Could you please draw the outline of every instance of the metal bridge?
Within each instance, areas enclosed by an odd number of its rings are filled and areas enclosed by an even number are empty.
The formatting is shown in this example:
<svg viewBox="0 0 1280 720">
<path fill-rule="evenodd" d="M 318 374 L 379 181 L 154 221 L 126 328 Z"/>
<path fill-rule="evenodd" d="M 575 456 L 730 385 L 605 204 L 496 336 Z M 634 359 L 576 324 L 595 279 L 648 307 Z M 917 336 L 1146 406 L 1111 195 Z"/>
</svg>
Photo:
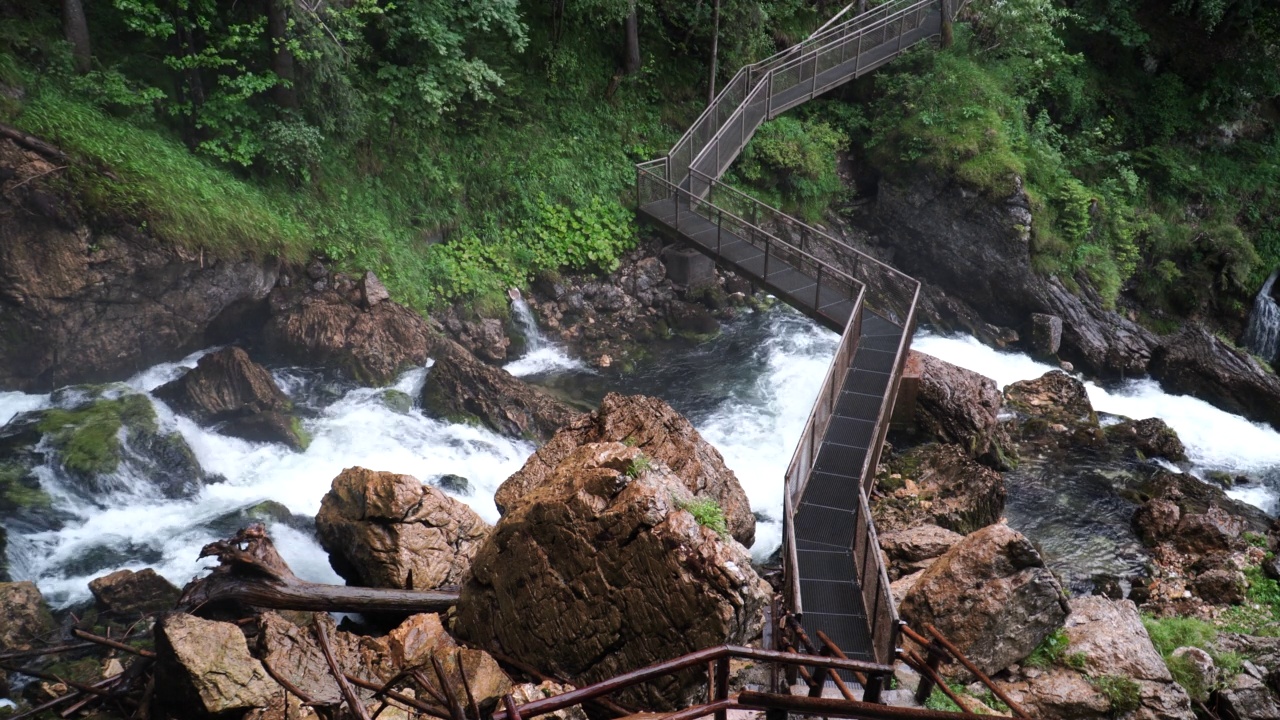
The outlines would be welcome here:
<svg viewBox="0 0 1280 720">
<path fill-rule="evenodd" d="M 666 157 L 637 165 L 637 206 L 639 217 L 743 275 L 842 336 L 839 346 L 787 472 L 784 499 L 784 559 L 789 609 L 811 637 L 827 636 L 852 659 L 892 666 L 900 628 L 867 503 L 914 327 L 920 283 L 825 233 L 719 182 L 723 174 L 763 122 L 886 63 L 913 46 L 941 35 L 943 15 L 940 0 L 897 0 L 820 31 L 798 45 L 738 71 Z M 867 688 L 868 697 L 877 696 L 879 688 Z"/>
</svg>

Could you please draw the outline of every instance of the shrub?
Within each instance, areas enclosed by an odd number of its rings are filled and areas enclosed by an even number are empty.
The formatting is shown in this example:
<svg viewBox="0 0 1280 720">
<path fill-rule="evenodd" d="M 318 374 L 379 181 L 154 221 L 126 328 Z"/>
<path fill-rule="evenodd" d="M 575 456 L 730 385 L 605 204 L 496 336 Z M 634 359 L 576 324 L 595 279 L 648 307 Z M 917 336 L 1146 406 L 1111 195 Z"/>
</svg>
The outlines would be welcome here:
<svg viewBox="0 0 1280 720">
<path fill-rule="evenodd" d="M 699 525 L 710 529 L 722 536 L 728 535 L 727 522 L 723 510 L 716 500 L 709 498 L 696 498 L 686 502 L 677 502 L 677 507 L 691 513 Z"/>
<path fill-rule="evenodd" d="M 652 460 L 647 456 L 642 453 L 638 455 L 631 461 L 626 470 L 626 475 L 633 478 L 638 477 L 652 469 L 653 465 Z"/>
<path fill-rule="evenodd" d="M 1118 675 L 1103 675 L 1092 679 L 1094 686 L 1110 701 L 1110 711 L 1113 716 L 1119 716 L 1137 709 L 1141 702 L 1141 691 L 1139 685 L 1130 678 Z"/>
</svg>

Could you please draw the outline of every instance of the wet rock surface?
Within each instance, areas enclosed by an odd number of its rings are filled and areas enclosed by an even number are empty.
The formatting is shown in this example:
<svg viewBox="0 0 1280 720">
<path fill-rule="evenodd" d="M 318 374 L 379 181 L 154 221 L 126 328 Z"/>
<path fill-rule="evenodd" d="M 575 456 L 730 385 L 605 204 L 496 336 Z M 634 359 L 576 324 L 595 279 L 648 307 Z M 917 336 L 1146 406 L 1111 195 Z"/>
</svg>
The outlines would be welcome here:
<svg viewBox="0 0 1280 720">
<path fill-rule="evenodd" d="M 908 367 L 920 371 L 920 383 L 912 424 L 912 435 L 961 446 L 974 458 L 997 468 L 1004 466 L 1003 448 L 1010 443 L 999 420 L 1004 398 L 993 380 L 923 353 L 912 351 L 908 359 Z"/>
<path fill-rule="evenodd" d="M 424 408 L 442 417 L 457 421 L 477 421 L 502 434 L 545 442 L 561 427 L 571 422 L 579 414 L 570 407 L 541 390 L 522 382 L 504 370 L 484 364 L 461 346 L 447 339 L 439 339 L 433 354 L 435 360 L 422 391 L 421 401 Z"/>
<path fill-rule="evenodd" d="M 140 223 L 121 218 L 88 220 L 77 211 L 78 203 L 53 187 L 55 165 L 3 138 L 0 142 L 0 217 L 0 300 L 6 308 L 0 319 L 0 387 L 42 393 L 67 384 L 118 380 L 159 362 L 177 359 L 214 341 L 209 335 L 222 316 L 234 314 L 239 304 L 260 302 L 276 283 L 279 268 L 274 260 L 218 259 L 179 248 L 151 236 Z"/>
<path fill-rule="evenodd" d="M 5 618 L 0 624 L 0 651 L 30 649 L 55 630 L 53 618 L 43 597 L 33 582 L 26 581 L 20 582 L 0 583 L 0 618 Z"/>
<path fill-rule="evenodd" d="M 158 674 L 157 685 L 176 705 L 190 707 L 209 715 L 266 706 L 279 691 L 259 661 L 250 655 L 243 633 L 235 624 L 207 620 L 181 613 L 166 617 L 159 625 L 157 635 Z"/>
<path fill-rule="evenodd" d="M 1057 580 L 1045 567 L 1040 555 L 1025 537 L 1004 525 L 992 525 L 970 535 L 955 545 L 930 565 L 907 593 L 899 609 L 903 618 L 915 625 L 934 624 L 984 672 L 993 673 L 1023 659 L 1047 636 L 1061 627 L 1068 614 L 1067 600 Z"/>
<path fill-rule="evenodd" d="M 614 442 L 583 444 L 561 460 L 549 477 L 506 513 L 477 556 L 459 602 L 455 631 L 480 647 L 492 647 L 551 673 L 560 673 L 578 683 L 589 683 L 699 648 L 746 641 L 761 631 L 762 611 L 772 591 L 752 571 L 749 554 L 740 544 L 700 525 L 693 515 L 680 507 L 693 499 L 683 480 L 659 460 L 636 466 L 641 450 Z M 657 709 L 677 707 L 694 699 L 704 687 L 696 671 L 663 678 L 619 694 L 619 701 Z"/>
<path fill-rule="evenodd" d="M 1241 414 L 1252 419 L 1270 423 L 1273 427 L 1280 428 L 1280 379 L 1274 373 L 1268 373 L 1247 353 L 1228 344 L 1201 326 L 1192 325 L 1166 340 L 1151 357 L 1150 374 L 1171 392 L 1193 395 L 1229 412 Z"/>
<path fill-rule="evenodd" d="M 90 581 L 89 587 L 99 607 L 108 612 L 123 616 L 133 616 L 158 612 L 171 609 L 176 605 L 181 591 L 150 568 L 145 568 L 136 572 L 125 568 Z"/>
<path fill-rule="evenodd" d="M 1004 511 L 1006 491 L 1003 475 L 975 461 L 959 445 L 931 444 L 911 449 L 883 466 L 876 484 L 885 492 L 872 511 L 879 532 L 901 530 L 923 523 L 934 524 L 960 534 L 969 533 L 999 521 Z"/>
<path fill-rule="evenodd" d="M 647 396 L 609 393 L 595 412 L 579 415 L 564 427 L 529 459 L 524 466 L 501 485 L 495 495 L 495 501 L 501 511 L 508 512 L 519 505 L 524 497 L 546 484 L 553 478 L 562 462 L 581 446 L 592 443 L 610 442 L 621 443 L 634 447 L 647 457 L 665 464 L 695 496 L 713 499 L 723 511 L 730 534 L 748 548 L 754 542 L 755 520 L 744 490 L 717 450 L 703 439 L 691 423 L 661 399 Z"/>
<path fill-rule="evenodd" d="M 199 360 L 196 366 L 177 379 L 156 389 L 155 395 L 170 404 L 178 412 L 206 424 L 223 423 L 222 432 L 253 441 L 282 443 L 301 451 L 307 443 L 298 423 L 288 414 L 292 409 L 292 402 L 280 389 L 266 368 L 252 361 L 242 348 L 230 347 L 206 355 Z"/>
<path fill-rule="evenodd" d="M 461 584 L 491 528 L 468 506 L 410 476 L 352 467 L 337 476 L 322 501 L 315 523 L 321 545 L 330 553 L 330 561 L 336 571 L 351 583 L 372 587 L 430 589 Z"/>
</svg>

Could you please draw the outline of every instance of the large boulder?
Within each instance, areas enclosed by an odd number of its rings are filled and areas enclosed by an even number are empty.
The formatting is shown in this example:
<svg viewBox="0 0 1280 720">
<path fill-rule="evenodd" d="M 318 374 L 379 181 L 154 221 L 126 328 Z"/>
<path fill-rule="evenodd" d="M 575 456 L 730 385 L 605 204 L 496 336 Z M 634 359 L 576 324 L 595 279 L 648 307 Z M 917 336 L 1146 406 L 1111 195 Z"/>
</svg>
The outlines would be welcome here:
<svg viewBox="0 0 1280 720">
<path fill-rule="evenodd" d="M 935 559 L 962 540 L 964 536 L 929 523 L 910 527 L 904 530 L 891 531 L 878 535 L 879 544 L 887 560 L 888 573 L 891 580 L 896 580 L 926 567 Z"/>
<path fill-rule="evenodd" d="M 907 364 L 919 369 L 921 379 L 912 421 L 917 430 L 941 442 L 958 444 L 973 457 L 998 467 L 1002 465 L 1002 445 L 1008 442 L 1000 425 L 998 416 L 1003 404 L 1001 392 L 993 380 L 926 354 L 912 351 Z"/>
<path fill-rule="evenodd" d="M 108 612 L 123 616 L 154 613 L 172 609 L 180 598 L 180 590 L 149 567 L 136 572 L 125 568 L 90 581 L 89 587 L 99 607 Z"/>
<path fill-rule="evenodd" d="M 1085 387 L 1081 381 L 1061 371 L 1054 370 L 1036 379 L 1014 382 L 1004 389 L 1005 402 L 1014 409 L 1030 417 L 1037 418 L 1047 422 L 1063 424 L 1069 428 L 1079 425 L 1098 426 L 1098 421 Z"/>
<path fill-rule="evenodd" d="M 1005 525 L 999 524 L 979 530 L 955 545 L 932 564 L 915 583 L 902 602 L 900 612 L 904 619 L 918 626 L 931 623 L 965 652 L 981 670 L 990 674 L 1027 657 L 1043 639 L 1062 626 L 1068 614 L 1068 604 L 1059 582 L 1045 566 L 1038 552 L 1024 536 Z"/>
<path fill-rule="evenodd" d="M 88 197 L 70 197 L 55 164 L 7 139 L 0 139 L 0 260 L 0 339 L 0 387 L 38 393 L 75 383 L 121 380 L 157 362 L 174 360 L 218 340 L 210 338 L 212 327 L 245 306 L 261 302 L 276 283 L 279 263 L 274 258 L 218 257 L 188 249 L 144 230 L 145 224 L 117 213 L 83 213 Z"/>
<path fill-rule="evenodd" d="M 315 522 L 321 544 L 329 553 L 332 567 L 351 583 L 372 587 L 430 589 L 461 584 L 490 527 L 471 508 L 410 476 L 351 467 L 337 476 L 323 499 Z"/>
<path fill-rule="evenodd" d="M 434 352 L 434 364 L 429 372 L 421 397 L 424 408 L 442 417 L 457 420 L 477 420 L 495 431 L 512 436 L 545 441 L 578 414 L 566 404 L 519 380 L 504 370 L 485 364 L 457 343 L 441 338 Z"/>
<path fill-rule="evenodd" d="M 156 389 L 155 394 L 178 411 L 204 424 L 224 423 L 222 430 L 228 434 L 253 441 L 280 442 L 296 449 L 303 449 L 307 443 L 297 421 L 287 416 L 293 405 L 266 368 L 252 361 L 245 351 L 237 347 L 229 347 L 206 355 L 199 360 L 196 366 L 177 379 Z"/>
<path fill-rule="evenodd" d="M 1140 459 L 1154 458 L 1158 457 L 1173 461 L 1187 460 L 1185 447 L 1176 432 L 1159 418 L 1148 418 L 1141 420 L 1126 419 L 1106 428 L 1105 432 L 1109 441 L 1132 447 Z"/>
<path fill-rule="evenodd" d="M 157 669 L 157 686 L 176 707 L 189 708 L 208 715 L 265 707 L 282 691 L 270 677 L 259 661 L 250 655 L 243 632 L 235 624 L 206 620 L 187 614 L 179 613 L 165 617 L 158 625 L 156 635 Z"/>
<path fill-rule="evenodd" d="M 754 572 L 747 549 L 700 522 L 690 510 L 695 500 L 684 481 L 662 462 L 647 460 L 641 450 L 614 442 L 585 444 L 563 459 L 549 476 L 503 517 L 477 556 L 457 606 L 456 632 L 479 647 L 495 649 L 579 684 L 591 683 L 691 651 L 727 643 L 741 644 L 761 631 L 763 609 L 773 593 Z M 697 671 L 663 677 L 619 694 L 619 701 L 652 708 L 683 707 L 699 696 L 706 684 Z M 702 522 L 715 523 L 704 513 Z"/>
<path fill-rule="evenodd" d="M 960 534 L 966 534 L 1000 521 L 1004 511 L 1006 490 L 1002 474 L 971 459 L 962 446 L 947 444 L 933 444 L 912 449 L 888 463 L 888 474 L 882 472 L 877 481 L 882 489 L 892 491 L 877 500 L 874 510 L 877 527 L 883 531 L 906 529 L 921 524 L 934 524 Z"/>
<path fill-rule="evenodd" d="M 264 348 L 275 358 L 283 361 L 340 370 L 359 382 L 370 385 L 388 385 L 401 371 L 426 364 L 436 337 L 421 314 L 393 301 L 382 301 L 366 307 L 364 293 L 352 282 L 340 283 L 335 279 L 331 287 L 307 293 L 298 282 L 289 288 L 278 287 L 269 295 L 270 317 L 262 331 Z"/>
<path fill-rule="evenodd" d="M 717 450 L 703 439 L 691 423 L 661 399 L 639 395 L 627 396 L 610 392 L 595 412 L 577 416 L 562 428 L 496 491 L 495 501 L 500 511 L 509 512 L 528 494 L 548 481 L 565 459 L 581 446 L 592 443 L 621 442 L 636 448 L 650 458 L 666 465 L 695 496 L 715 500 L 723 510 L 730 534 L 745 546 L 750 547 L 754 541 L 755 521 L 745 492 Z"/>
<path fill-rule="evenodd" d="M 1154 647 L 1134 603 L 1128 600 L 1114 600 L 1094 595 L 1069 600 L 1070 614 L 1064 625 L 1069 642 L 1068 652 L 1082 654 L 1085 671 L 1093 675 L 1119 674 L 1132 679 L 1168 683 L 1173 681 L 1163 660 Z"/>
<path fill-rule="evenodd" d="M 0 615 L 4 620 L 0 625 L 0 651 L 28 649 L 43 641 L 56 630 L 56 625 L 42 595 L 34 583 L 27 581 L 22 582 L 0 583 Z"/>
<path fill-rule="evenodd" d="M 1262 368 L 1252 356 L 1222 340 L 1201 325 L 1189 325 L 1181 332 L 1164 340 L 1151 357 L 1150 373 L 1169 392 L 1193 395 L 1229 412 L 1241 414 L 1254 420 L 1267 422 L 1280 429 L 1280 378 Z"/>
</svg>

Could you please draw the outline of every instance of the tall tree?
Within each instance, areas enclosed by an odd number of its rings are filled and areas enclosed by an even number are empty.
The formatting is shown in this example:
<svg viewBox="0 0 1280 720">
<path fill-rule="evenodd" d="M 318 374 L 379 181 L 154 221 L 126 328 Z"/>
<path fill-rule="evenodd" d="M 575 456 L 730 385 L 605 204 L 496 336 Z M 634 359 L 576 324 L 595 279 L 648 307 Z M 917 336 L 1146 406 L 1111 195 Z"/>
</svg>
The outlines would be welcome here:
<svg viewBox="0 0 1280 720">
<path fill-rule="evenodd" d="M 86 18 L 81 0 L 63 0 L 62 7 L 63 13 L 64 33 L 67 41 L 71 44 L 75 68 L 80 73 L 87 73 L 91 68 L 92 56 L 89 33 Z"/>
<path fill-rule="evenodd" d="M 289 21 L 287 0 L 266 0 L 267 29 L 272 51 L 271 68 L 280 80 L 272 89 L 272 97 L 276 104 L 283 108 L 297 108 L 297 98 L 294 88 L 296 75 L 293 54 L 289 46 Z"/>
<path fill-rule="evenodd" d="M 720 0 L 714 0 L 713 13 L 713 31 L 709 77 L 708 104 L 712 103 L 715 97 L 718 54 L 718 47 L 720 19 Z"/>
<path fill-rule="evenodd" d="M 629 75 L 639 71 L 641 64 L 638 15 L 635 0 L 629 0 L 627 14 L 624 21 L 625 38 L 623 70 L 625 74 Z"/>
</svg>

